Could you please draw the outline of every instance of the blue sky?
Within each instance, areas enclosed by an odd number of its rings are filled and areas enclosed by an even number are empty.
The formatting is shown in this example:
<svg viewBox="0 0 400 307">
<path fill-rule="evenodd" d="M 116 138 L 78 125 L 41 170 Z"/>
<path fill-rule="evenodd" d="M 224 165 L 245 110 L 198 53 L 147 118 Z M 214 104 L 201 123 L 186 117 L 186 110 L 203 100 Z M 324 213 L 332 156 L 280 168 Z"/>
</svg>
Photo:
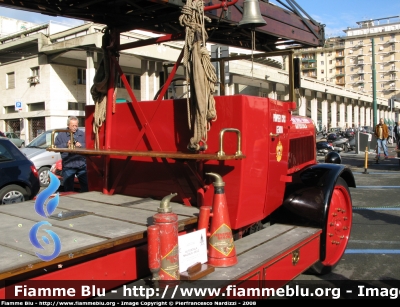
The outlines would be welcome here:
<svg viewBox="0 0 400 307">
<path fill-rule="evenodd" d="M 335 36 L 340 36 L 344 35 L 343 30 L 349 27 L 357 27 L 356 21 L 371 19 L 376 19 L 395 16 L 400 16 L 400 0 L 324 0 L 320 1 L 312 0 L 297 0 L 296 2 L 313 18 L 317 21 L 326 25 L 325 31 L 326 37 Z M 36 23 L 44 23 L 50 20 L 74 25 L 81 24 L 81 21 L 59 17 L 55 17 L 0 7 L 0 15 L 8 17 Z M 277 1 L 270 0 L 271 4 Z"/>
<path fill-rule="evenodd" d="M 400 0 L 324 0 L 320 1 L 312 0 L 297 0 L 296 2 L 314 19 L 319 22 L 326 25 L 325 31 L 326 37 L 333 36 L 342 36 L 346 34 L 342 31 L 348 27 L 357 27 L 356 22 L 369 19 L 376 19 L 396 16 L 400 16 Z"/>
</svg>

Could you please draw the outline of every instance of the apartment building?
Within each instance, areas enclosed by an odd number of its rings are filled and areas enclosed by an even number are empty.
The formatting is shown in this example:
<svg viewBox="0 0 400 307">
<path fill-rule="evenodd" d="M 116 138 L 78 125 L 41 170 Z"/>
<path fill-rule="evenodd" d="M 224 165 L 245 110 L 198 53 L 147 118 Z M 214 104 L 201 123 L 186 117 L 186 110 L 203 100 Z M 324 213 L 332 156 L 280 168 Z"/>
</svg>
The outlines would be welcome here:
<svg viewBox="0 0 400 307">
<path fill-rule="evenodd" d="M 400 101 L 400 82 L 399 78 L 400 72 L 400 16 L 395 16 L 386 18 L 374 19 L 357 22 L 357 27 L 344 30 L 345 36 L 340 37 L 328 38 L 325 43 L 324 47 L 308 49 L 301 49 L 295 52 L 295 56 L 301 58 L 301 66 L 302 76 L 314 78 L 319 81 L 337 85 L 369 95 L 373 95 L 373 59 L 374 59 L 376 78 L 376 97 L 384 99 L 394 99 Z"/>
</svg>

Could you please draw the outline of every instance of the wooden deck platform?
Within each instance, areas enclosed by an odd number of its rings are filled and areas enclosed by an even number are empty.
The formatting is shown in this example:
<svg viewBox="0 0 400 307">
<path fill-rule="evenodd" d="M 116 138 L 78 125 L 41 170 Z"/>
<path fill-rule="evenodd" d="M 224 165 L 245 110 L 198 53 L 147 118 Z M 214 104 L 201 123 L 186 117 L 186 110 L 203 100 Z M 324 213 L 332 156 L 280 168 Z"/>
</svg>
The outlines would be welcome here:
<svg viewBox="0 0 400 307">
<path fill-rule="evenodd" d="M 52 265 L 81 257 L 86 257 L 93 253 L 118 247 L 118 245 L 140 242 L 144 238 L 147 227 L 153 223 L 152 215 L 156 214 L 161 201 L 150 199 L 145 199 L 121 195 L 105 195 L 100 192 L 90 192 L 67 195 L 60 197 L 59 204 L 51 217 L 46 219 L 35 212 L 33 200 L 22 203 L 0 206 L 0 252 L 2 260 L 0 262 L 0 280 L 15 276 Z M 45 253 L 36 249 L 31 243 L 29 237 L 29 232 L 34 224 L 46 220 L 53 225 L 48 228 L 55 232 L 60 238 L 62 247 L 59 256 L 52 261 L 44 262 L 36 256 L 35 252 Z M 197 220 L 197 214 L 199 210 L 195 207 L 190 207 L 177 203 L 171 202 L 172 211 L 178 215 L 179 231 L 187 227 L 195 227 Z M 40 237 L 45 234 L 44 230 Z"/>
</svg>

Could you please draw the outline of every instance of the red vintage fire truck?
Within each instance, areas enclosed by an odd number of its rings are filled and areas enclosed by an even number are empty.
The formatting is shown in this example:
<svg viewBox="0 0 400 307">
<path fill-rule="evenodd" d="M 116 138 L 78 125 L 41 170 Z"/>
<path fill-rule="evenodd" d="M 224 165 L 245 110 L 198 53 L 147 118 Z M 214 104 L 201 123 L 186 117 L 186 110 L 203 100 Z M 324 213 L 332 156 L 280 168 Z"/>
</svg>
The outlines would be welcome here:
<svg viewBox="0 0 400 307">
<path fill-rule="evenodd" d="M 169 206 L 176 217 L 178 234 L 189 233 L 199 228 L 202 209 L 211 207 L 207 214 L 219 215 L 212 206 L 222 186 L 228 215 L 224 223 L 233 236 L 237 260 L 227 265 L 223 263 L 203 279 L 225 280 L 227 285 L 252 280 L 262 286 L 269 280 L 290 281 L 308 269 L 318 274 L 330 272 L 341 259 L 349 239 L 352 223 L 352 203 L 349 187 L 356 187 L 351 169 L 337 163 L 316 163 L 315 128 L 310 118 L 296 115 L 295 91 L 297 74 L 292 48 L 323 46 L 325 28 L 307 15 L 293 0 L 287 0 L 283 8 L 267 1 L 217 0 L 207 2 L 170 0 L 108 1 L 73 1 L 63 0 L 13 1 L 3 0 L 1 6 L 91 21 L 106 25 L 103 37 L 103 59 L 91 91 L 96 104 L 86 106 L 86 148 L 48 148 L 52 151 L 86 154 L 90 192 L 60 196 L 56 214 L 49 218 L 62 243 L 61 253 L 53 260 L 43 261 L 36 257 L 25 232 L 16 232 L 24 246 L 11 242 L 0 242 L 6 260 L 0 270 L 0 297 L 6 297 L 6 289 L 21 281 L 76 280 L 115 281 L 107 285 L 108 289 L 149 276 L 148 229 L 164 198 L 168 197 Z M 264 52 L 245 56 L 218 58 L 222 75 L 225 61 L 282 55 L 289 58 L 289 101 L 244 95 L 225 95 L 224 84 L 220 84 L 220 96 L 213 96 L 215 80 L 208 76 L 209 55 L 200 52 L 207 38 L 210 43 L 246 48 Z M 185 40 L 185 46 L 175 65 L 166 70 L 165 83 L 153 101 L 138 101 L 128 83 L 118 61 L 120 51 L 174 40 Z M 0 211 L 0 219 L 28 227 L 41 219 L 32 213 L 33 201 L 17 206 L 3 206 Z M 190 98 L 168 99 L 167 89 L 182 61 L 190 84 Z M 120 44 L 120 34 L 133 29 L 152 31 L 165 35 L 147 40 Z M 114 83 L 118 74 L 125 85 L 132 101 L 116 104 Z M 198 24 L 205 20 L 203 28 L 183 24 L 183 19 L 194 12 L 199 15 Z M 185 13 L 190 4 L 202 8 Z M 187 42 L 192 28 L 192 46 Z M 197 59 L 193 54 L 198 51 L 200 55 Z"/>
</svg>

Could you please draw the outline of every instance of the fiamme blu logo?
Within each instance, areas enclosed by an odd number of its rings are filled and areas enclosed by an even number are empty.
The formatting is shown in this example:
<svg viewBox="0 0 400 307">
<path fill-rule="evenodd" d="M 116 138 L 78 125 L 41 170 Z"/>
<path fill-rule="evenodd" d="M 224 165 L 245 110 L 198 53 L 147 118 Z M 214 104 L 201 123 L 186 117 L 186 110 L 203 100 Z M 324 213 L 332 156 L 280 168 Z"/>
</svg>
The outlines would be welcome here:
<svg viewBox="0 0 400 307">
<path fill-rule="evenodd" d="M 52 227 L 51 223 L 46 220 L 37 223 L 32 227 L 29 233 L 29 237 L 30 241 L 34 247 L 42 252 L 34 252 L 42 261 L 51 261 L 59 255 L 61 250 L 61 242 L 57 234 L 49 228 Z M 34 207 L 35 211 L 41 216 L 47 220 L 55 210 L 59 203 L 59 192 L 52 198 L 49 197 L 54 193 L 55 193 L 60 185 L 59 179 L 49 171 L 50 182 L 49 186 L 37 195 Z M 41 235 L 41 241 L 38 237 L 39 231 L 41 232 L 45 231 L 48 235 Z M 53 246 L 52 250 L 50 250 L 51 254 L 49 256 L 49 249 Z"/>
</svg>

